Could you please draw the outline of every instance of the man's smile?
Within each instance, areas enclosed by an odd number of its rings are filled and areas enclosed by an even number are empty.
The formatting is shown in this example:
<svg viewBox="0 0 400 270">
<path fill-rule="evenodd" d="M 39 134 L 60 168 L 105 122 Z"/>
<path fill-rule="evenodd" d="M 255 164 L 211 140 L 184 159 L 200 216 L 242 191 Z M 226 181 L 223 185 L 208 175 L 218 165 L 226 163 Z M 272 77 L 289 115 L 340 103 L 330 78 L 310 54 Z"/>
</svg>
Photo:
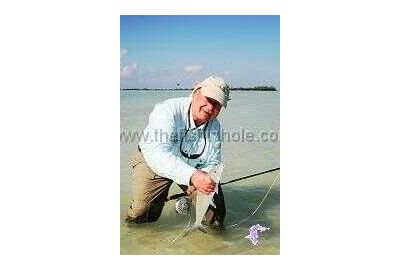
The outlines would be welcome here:
<svg viewBox="0 0 400 270">
<path fill-rule="evenodd" d="M 207 111 L 203 109 L 202 110 L 203 112 L 209 115 L 213 112 L 210 111 Z"/>
</svg>

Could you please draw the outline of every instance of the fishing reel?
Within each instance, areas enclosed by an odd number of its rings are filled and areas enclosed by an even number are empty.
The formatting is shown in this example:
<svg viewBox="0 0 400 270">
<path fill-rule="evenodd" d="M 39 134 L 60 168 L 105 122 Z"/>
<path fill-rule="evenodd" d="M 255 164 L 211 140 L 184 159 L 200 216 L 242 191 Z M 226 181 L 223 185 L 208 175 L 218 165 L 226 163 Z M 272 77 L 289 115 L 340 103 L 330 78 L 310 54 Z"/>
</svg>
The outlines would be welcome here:
<svg viewBox="0 0 400 270">
<path fill-rule="evenodd" d="M 175 200 L 175 208 L 176 212 L 182 215 L 185 215 L 189 213 L 191 208 L 191 202 L 189 197 L 188 196 L 184 196 Z"/>
</svg>

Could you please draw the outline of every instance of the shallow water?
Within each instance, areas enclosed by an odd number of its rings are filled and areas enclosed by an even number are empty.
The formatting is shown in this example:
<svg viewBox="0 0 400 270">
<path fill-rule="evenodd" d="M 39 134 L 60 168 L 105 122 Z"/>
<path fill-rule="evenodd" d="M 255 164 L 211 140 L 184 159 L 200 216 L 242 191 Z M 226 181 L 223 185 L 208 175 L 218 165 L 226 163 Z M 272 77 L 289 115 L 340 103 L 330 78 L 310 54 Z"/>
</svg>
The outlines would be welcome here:
<svg viewBox="0 0 400 270">
<path fill-rule="evenodd" d="M 131 171 L 128 164 L 137 151 L 137 140 L 126 142 L 124 137 L 120 144 L 120 187 L 121 191 L 120 202 L 120 238 L 120 254 L 279 254 L 280 246 L 280 184 L 277 171 L 230 184 L 223 187 L 227 212 L 225 223 L 227 227 L 223 232 L 212 232 L 205 234 L 200 231 L 195 231 L 184 237 L 178 237 L 187 225 L 190 217 L 175 213 L 173 201 L 167 203 L 159 220 L 149 224 L 128 225 L 123 221 L 123 217 L 129 205 L 131 197 Z M 225 131 L 229 132 L 230 141 L 226 132 L 223 144 L 223 161 L 225 167 L 221 183 L 237 178 L 274 168 L 279 167 L 279 92 L 251 92 L 235 91 L 226 111 L 222 110 L 219 117 Z M 190 91 L 121 91 L 120 96 L 121 109 L 120 116 L 120 123 L 121 131 L 131 130 L 141 132 L 155 103 L 173 97 L 188 96 Z M 254 247 L 249 240 L 244 238 L 248 233 L 249 226 L 257 223 L 272 228 L 260 234 L 260 243 Z M 247 218 L 257 208 L 275 178 L 276 180 L 268 196 L 255 214 L 235 227 L 229 226 Z M 255 138 L 252 142 L 241 137 L 242 129 L 253 133 Z M 177 186 L 173 185 L 169 194 L 174 194 L 181 191 Z M 267 141 L 253 141 L 262 135 L 266 137 Z M 195 217 L 191 217 L 192 223 Z"/>
</svg>

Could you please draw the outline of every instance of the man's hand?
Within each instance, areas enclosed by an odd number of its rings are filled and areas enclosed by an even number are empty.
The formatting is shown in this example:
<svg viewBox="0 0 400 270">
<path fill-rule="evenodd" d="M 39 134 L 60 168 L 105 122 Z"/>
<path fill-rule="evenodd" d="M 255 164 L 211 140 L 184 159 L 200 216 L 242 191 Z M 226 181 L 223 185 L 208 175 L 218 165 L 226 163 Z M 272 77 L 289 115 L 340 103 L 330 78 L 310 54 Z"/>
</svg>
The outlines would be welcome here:
<svg viewBox="0 0 400 270">
<path fill-rule="evenodd" d="M 215 186 L 216 184 L 209 175 L 208 173 L 198 170 L 196 170 L 191 177 L 191 181 L 196 189 L 205 194 L 208 195 L 215 190 Z"/>
</svg>

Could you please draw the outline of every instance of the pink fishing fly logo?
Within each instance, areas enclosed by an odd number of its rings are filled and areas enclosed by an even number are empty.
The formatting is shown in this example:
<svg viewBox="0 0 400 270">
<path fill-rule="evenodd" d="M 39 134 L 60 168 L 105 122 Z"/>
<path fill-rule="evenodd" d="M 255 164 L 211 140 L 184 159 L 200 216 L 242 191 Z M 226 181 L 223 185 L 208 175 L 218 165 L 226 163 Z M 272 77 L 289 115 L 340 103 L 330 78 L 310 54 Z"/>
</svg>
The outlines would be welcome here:
<svg viewBox="0 0 400 270">
<path fill-rule="evenodd" d="M 121 15 L 120 20 L 120 237 L 120 255 L 146 254 L 151 255 L 204 255 L 213 254 L 280 255 L 280 15 L 242 16 L 161 16 Z"/>
</svg>

